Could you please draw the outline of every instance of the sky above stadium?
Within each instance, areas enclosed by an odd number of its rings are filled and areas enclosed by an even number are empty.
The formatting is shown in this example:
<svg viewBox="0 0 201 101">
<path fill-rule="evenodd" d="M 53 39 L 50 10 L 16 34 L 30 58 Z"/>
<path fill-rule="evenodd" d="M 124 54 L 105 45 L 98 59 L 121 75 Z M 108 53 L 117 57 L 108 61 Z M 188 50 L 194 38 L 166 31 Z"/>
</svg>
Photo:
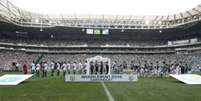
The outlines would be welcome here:
<svg viewBox="0 0 201 101">
<path fill-rule="evenodd" d="M 49 14 L 58 15 L 64 14 L 65 15 L 69 14 L 84 15 L 104 15 L 154 15 L 165 15 L 177 13 L 185 11 L 197 6 L 197 5 L 201 4 L 201 0 L 8 0 L 17 6 L 23 9 L 37 13 Z"/>
</svg>

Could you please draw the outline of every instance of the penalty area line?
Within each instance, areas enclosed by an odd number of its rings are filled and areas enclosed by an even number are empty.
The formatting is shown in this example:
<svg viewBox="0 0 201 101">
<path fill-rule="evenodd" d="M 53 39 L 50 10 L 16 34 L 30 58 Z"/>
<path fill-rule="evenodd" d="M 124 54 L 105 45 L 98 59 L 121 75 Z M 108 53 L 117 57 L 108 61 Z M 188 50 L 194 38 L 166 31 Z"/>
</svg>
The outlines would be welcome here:
<svg viewBox="0 0 201 101">
<path fill-rule="evenodd" d="M 101 83 L 103 87 L 109 101 L 114 101 L 114 99 L 107 87 L 103 81 L 101 81 Z"/>
</svg>

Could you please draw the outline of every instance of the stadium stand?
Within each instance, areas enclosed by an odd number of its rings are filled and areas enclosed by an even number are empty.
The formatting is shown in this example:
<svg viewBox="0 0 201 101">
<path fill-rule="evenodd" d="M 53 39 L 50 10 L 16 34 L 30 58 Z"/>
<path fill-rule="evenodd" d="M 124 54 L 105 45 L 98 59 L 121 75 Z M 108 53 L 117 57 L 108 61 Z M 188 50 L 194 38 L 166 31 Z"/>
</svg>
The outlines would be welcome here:
<svg viewBox="0 0 201 101">
<path fill-rule="evenodd" d="M 131 68 L 130 63 L 138 65 L 139 68 L 147 68 L 145 64 L 150 67 L 158 65 L 162 67 L 167 64 L 169 69 L 173 65 L 177 65 L 181 66 L 187 65 L 191 68 L 196 68 L 201 66 L 200 59 L 201 45 L 200 41 L 201 37 L 200 16 L 199 12 L 187 15 L 185 18 L 177 17 L 181 15 L 181 13 L 174 17 L 169 16 L 165 17 L 156 16 L 152 18 L 149 24 L 145 23 L 147 21 L 146 17 L 139 20 L 133 19 L 130 20 L 126 19 L 116 19 L 120 21 L 118 22 L 113 21 L 114 19 L 107 20 L 112 23 L 109 23 L 102 19 L 89 19 L 88 22 L 80 16 L 75 16 L 78 18 L 69 20 L 69 18 L 61 19 L 47 18 L 39 14 L 34 15 L 12 5 L 9 1 L 0 0 L 2 4 L 0 7 L 3 8 L 0 12 L 0 59 L 1 57 L 0 66 L 6 70 L 15 70 L 14 64 L 18 64 L 20 68 L 26 60 L 30 64 L 34 61 L 41 62 L 45 61 L 49 63 L 52 61 L 65 62 L 69 61 L 74 62 L 82 61 L 82 64 L 87 58 L 99 55 L 110 58 L 112 62 L 116 62 L 121 69 L 123 65 L 128 65 L 124 67 Z M 102 25 L 97 25 L 96 20 L 102 21 Z M 24 12 L 24 16 L 20 16 L 22 12 Z M 31 15 L 32 17 L 25 15 L 27 14 Z M 92 33 L 88 32 L 92 29 Z M 4 12 L 11 12 L 8 14 Z M 200 6 L 196 7 L 200 9 Z M 104 19 L 107 19 L 106 15 Z M 170 19 L 163 19 L 168 18 Z"/>
</svg>

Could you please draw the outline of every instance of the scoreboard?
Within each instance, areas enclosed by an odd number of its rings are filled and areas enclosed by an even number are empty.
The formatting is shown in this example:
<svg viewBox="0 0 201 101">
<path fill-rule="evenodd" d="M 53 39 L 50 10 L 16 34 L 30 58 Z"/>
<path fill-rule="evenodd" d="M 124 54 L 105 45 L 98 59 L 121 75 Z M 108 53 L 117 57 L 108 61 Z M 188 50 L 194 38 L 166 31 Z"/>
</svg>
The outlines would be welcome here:
<svg viewBox="0 0 201 101">
<path fill-rule="evenodd" d="M 90 34 L 89 35 L 91 34 L 92 35 L 109 35 L 109 29 L 100 29 L 94 28 L 96 29 L 86 29 L 86 34 Z"/>
</svg>

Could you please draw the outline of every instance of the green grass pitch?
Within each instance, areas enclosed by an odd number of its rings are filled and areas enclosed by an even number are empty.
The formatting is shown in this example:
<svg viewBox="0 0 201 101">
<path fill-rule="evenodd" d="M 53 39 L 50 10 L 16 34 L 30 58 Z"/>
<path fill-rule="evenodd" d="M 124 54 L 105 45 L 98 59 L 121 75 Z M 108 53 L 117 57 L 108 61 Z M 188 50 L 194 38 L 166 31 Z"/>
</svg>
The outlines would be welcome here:
<svg viewBox="0 0 201 101">
<path fill-rule="evenodd" d="M 39 78 L 34 77 L 16 86 L 0 86 L 0 101 L 108 101 L 108 99 L 100 82 L 82 83 L 68 83 L 64 82 L 64 78 L 60 77 L 57 77 Z M 186 85 L 170 77 L 166 77 L 168 78 L 139 78 L 139 82 L 126 82 L 122 83 L 112 82 L 105 82 L 105 84 L 113 97 L 115 101 L 201 101 L 201 85 Z"/>
</svg>

